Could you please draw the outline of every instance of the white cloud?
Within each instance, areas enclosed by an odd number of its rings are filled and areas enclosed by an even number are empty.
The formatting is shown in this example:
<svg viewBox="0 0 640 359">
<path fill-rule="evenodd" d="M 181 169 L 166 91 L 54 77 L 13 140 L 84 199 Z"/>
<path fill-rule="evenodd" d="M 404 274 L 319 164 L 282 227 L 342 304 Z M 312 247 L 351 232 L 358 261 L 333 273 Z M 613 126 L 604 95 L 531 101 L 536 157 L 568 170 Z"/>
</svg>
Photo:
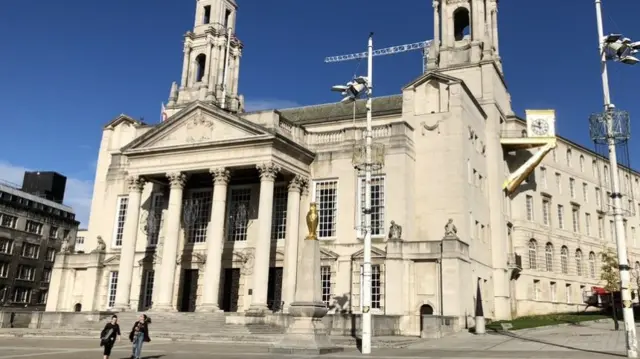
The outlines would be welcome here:
<svg viewBox="0 0 640 359">
<path fill-rule="evenodd" d="M 64 204 L 73 208 L 76 214 L 76 219 L 81 222 L 81 227 L 85 229 L 88 223 L 93 187 L 92 181 L 84 180 L 71 177 L 67 178 Z M 21 186 L 23 179 L 24 172 L 31 170 L 21 166 L 14 165 L 5 161 L 0 161 L 0 179 L 10 182 L 16 185 Z"/>
<path fill-rule="evenodd" d="M 245 111 L 249 112 L 254 111 L 276 109 L 281 109 L 295 107 L 299 107 L 300 105 L 294 101 L 285 100 L 269 99 L 249 99 L 245 101 Z"/>
</svg>

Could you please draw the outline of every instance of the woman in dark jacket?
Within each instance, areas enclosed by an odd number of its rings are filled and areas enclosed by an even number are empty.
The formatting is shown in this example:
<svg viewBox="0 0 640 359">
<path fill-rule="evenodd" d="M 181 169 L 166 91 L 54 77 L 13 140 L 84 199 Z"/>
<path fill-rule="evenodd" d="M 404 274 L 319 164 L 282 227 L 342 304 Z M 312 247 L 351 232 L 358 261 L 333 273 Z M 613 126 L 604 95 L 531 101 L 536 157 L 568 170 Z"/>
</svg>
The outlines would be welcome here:
<svg viewBox="0 0 640 359">
<path fill-rule="evenodd" d="M 110 322 L 106 324 L 100 335 L 101 339 L 100 345 L 104 348 L 103 351 L 104 359 L 108 359 L 111 354 L 112 349 L 115 343 L 116 339 L 119 340 L 121 335 L 120 327 L 117 323 L 119 318 L 115 315 L 113 315 Z"/>
<path fill-rule="evenodd" d="M 144 342 L 150 342 L 149 331 L 148 327 L 151 322 L 150 318 L 144 314 L 139 316 L 139 320 L 135 322 L 131 331 L 129 335 L 129 338 L 132 343 L 132 359 L 140 359 L 142 347 Z"/>
</svg>

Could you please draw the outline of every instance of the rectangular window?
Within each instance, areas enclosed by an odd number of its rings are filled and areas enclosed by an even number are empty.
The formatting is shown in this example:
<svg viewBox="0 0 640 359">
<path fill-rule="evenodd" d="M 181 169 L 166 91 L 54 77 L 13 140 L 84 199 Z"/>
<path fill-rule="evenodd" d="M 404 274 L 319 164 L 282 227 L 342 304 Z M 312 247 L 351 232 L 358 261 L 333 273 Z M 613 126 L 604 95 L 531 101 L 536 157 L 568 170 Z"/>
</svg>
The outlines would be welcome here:
<svg viewBox="0 0 640 359">
<path fill-rule="evenodd" d="M 0 278 L 7 278 L 9 274 L 9 272 L 10 264 L 6 262 L 0 262 Z"/>
<path fill-rule="evenodd" d="M 116 297 L 116 293 L 118 278 L 118 271 L 111 271 L 109 274 L 108 292 L 107 305 L 108 308 L 113 308 L 115 304 Z"/>
<path fill-rule="evenodd" d="M 604 217 L 602 216 L 598 216 L 598 237 L 601 239 L 605 238 L 604 237 Z"/>
<path fill-rule="evenodd" d="M 384 236 L 385 232 L 385 180 L 384 176 L 373 176 L 371 179 L 371 199 L 370 203 L 371 209 L 371 232 L 372 236 Z M 365 213 L 364 215 L 366 202 L 365 197 L 366 187 L 365 178 L 360 177 L 359 180 L 360 185 L 358 195 L 358 210 L 360 221 L 359 230 L 359 236 L 364 237 Z"/>
<path fill-rule="evenodd" d="M 540 300 L 541 298 L 541 293 L 540 280 L 533 280 L 533 290 L 534 300 Z"/>
<path fill-rule="evenodd" d="M 32 290 L 28 288 L 18 287 L 17 286 L 14 290 L 13 301 L 15 303 L 20 303 L 27 304 L 31 302 L 31 294 Z"/>
<path fill-rule="evenodd" d="M 557 300 L 557 287 L 556 282 L 550 282 L 550 298 L 551 302 L 556 302 Z"/>
<path fill-rule="evenodd" d="M 40 235 L 42 234 L 43 224 L 35 221 L 29 220 L 26 221 L 25 231 L 31 233 L 35 234 Z"/>
<path fill-rule="evenodd" d="M 582 187 L 583 201 L 586 203 L 588 203 L 588 187 L 587 183 L 583 183 Z"/>
<path fill-rule="evenodd" d="M 564 229 L 564 206 L 559 204 L 557 207 L 558 215 L 558 226 L 560 229 Z"/>
<path fill-rule="evenodd" d="M 287 212 L 288 190 L 287 186 L 276 186 L 274 189 L 272 217 L 271 239 L 274 240 L 285 239 L 286 235 L 286 222 Z"/>
<path fill-rule="evenodd" d="M 321 266 L 321 278 L 322 300 L 328 308 L 331 303 L 331 266 Z"/>
<path fill-rule="evenodd" d="M 158 243 L 159 234 L 161 229 L 162 217 L 162 211 L 164 207 L 164 195 L 161 193 L 153 193 L 151 197 L 150 209 L 147 215 L 147 219 L 144 225 L 146 229 L 147 235 L 147 245 L 150 247 L 155 247 Z"/>
<path fill-rule="evenodd" d="M 56 253 L 54 248 L 49 248 L 48 250 L 47 248 L 46 257 L 47 261 L 53 262 L 55 259 L 55 253 Z"/>
<path fill-rule="evenodd" d="M 548 188 L 547 177 L 547 173 L 546 168 L 542 167 L 540 170 L 541 178 L 542 185 L 544 189 L 546 189 Z"/>
<path fill-rule="evenodd" d="M 122 243 L 124 228 L 126 217 L 128 205 L 128 196 L 118 196 L 116 203 L 116 214 L 114 222 L 114 230 L 113 237 L 112 246 L 117 247 L 121 247 Z"/>
<path fill-rule="evenodd" d="M 77 236 L 79 237 L 76 237 L 75 246 L 75 251 L 78 252 L 84 252 L 84 248 L 85 238 L 81 236 Z"/>
<path fill-rule="evenodd" d="M 34 281 L 35 277 L 35 270 L 37 270 L 33 267 L 28 266 L 24 265 L 19 265 L 18 268 L 17 275 L 17 279 L 27 281 Z"/>
<path fill-rule="evenodd" d="M 0 213 L 0 226 L 4 227 L 9 228 L 15 229 L 17 224 L 17 217 L 6 214 Z"/>
<path fill-rule="evenodd" d="M 601 200 L 602 200 L 601 196 L 601 192 L 599 188 L 595 188 L 595 196 L 596 206 L 599 211 L 601 208 L 601 204 L 602 204 Z"/>
<path fill-rule="evenodd" d="M 606 192 L 606 201 L 607 207 L 606 209 L 607 211 L 611 210 L 612 204 L 611 192 Z"/>
<path fill-rule="evenodd" d="M 566 302 L 568 303 L 572 303 L 572 288 L 571 284 L 566 284 L 565 287 Z"/>
<path fill-rule="evenodd" d="M 561 175 L 560 173 L 557 173 L 555 174 L 556 178 L 556 186 L 559 194 L 563 193 L 562 192 Z"/>
<path fill-rule="evenodd" d="M 251 188 L 244 187 L 239 187 L 237 188 L 232 188 L 230 193 L 229 214 L 226 218 L 229 218 L 229 222 L 227 226 L 227 241 L 247 241 L 247 233 L 249 221 L 249 211 L 251 203 Z"/>
<path fill-rule="evenodd" d="M 211 13 L 211 6 L 207 5 L 208 6 L 204 6 L 203 20 L 203 24 L 208 24 L 210 23 Z"/>
<path fill-rule="evenodd" d="M 42 282 L 46 283 L 50 283 L 51 279 L 52 270 L 49 268 L 45 268 L 43 269 Z"/>
<path fill-rule="evenodd" d="M 543 224 L 547 226 L 551 225 L 550 224 L 550 219 L 551 205 L 550 200 L 545 198 L 542 203 L 543 215 Z"/>
<path fill-rule="evenodd" d="M 591 216 L 589 213 L 585 213 L 585 226 L 586 234 L 590 236 L 591 234 Z"/>
<path fill-rule="evenodd" d="M 580 228 L 579 215 L 580 212 L 578 207 L 573 207 L 572 210 L 572 220 L 573 230 L 575 233 L 579 233 L 580 232 Z"/>
<path fill-rule="evenodd" d="M 185 235 L 188 243 L 205 243 L 207 238 L 207 230 L 210 219 L 212 199 L 212 189 L 204 189 L 202 190 L 190 190 L 183 202 L 183 219 L 187 224 L 185 231 Z"/>
<path fill-rule="evenodd" d="M 225 29 L 228 29 L 231 15 L 231 10 L 227 9 L 225 10 L 224 25 Z"/>
<path fill-rule="evenodd" d="M 381 271 L 380 265 L 371 265 L 372 272 L 371 283 L 371 308 L 376 309 L 381 309 L 381 289 L 382 285 L 381 280 Z"/>
<path fill-rule="evenodd" d="M 143 303 L 143 308 L 150 308 L 152 305 L 153 288 L 155 273 L 153 270 L 147 270 L 145 273 L 144 280 Z"/>
<path fill-rule="evenodd" d="M 33 259 L 37 259 L 39 258 L 39 254 L 40 248 L 38 245 L 28 243 L 24 243 L 22 247 L 22 254 L 21 252 L 22 257 L 30 258 Z"/>
<path fill-rule="evenodd" d="M 615 241 L 615 227 L 614 222 L 615 221 L 611 220 L 609 222 L 610 232 L 610 237 L 611 241 Z"/>
<path fill-rule="evenodd" d="M 48 295 L 48 290 L 41 290 L 38 294 L 38 304 L 45 304 L 47 303 Z"/>
<path fill-rule="evenodd" d="M 338 202 L 337 198 L 338 192 L 338 180 L 326 180 L 324 181 L 318 181 L 314 182 L 313 200 L 317 203 L 319 215 L 318 237 L 322 239 L 328 238 L 332 238 L 336 236 Z"/>
<path fill-rule="evenodd" d="M 49 231 L 49 237 L 55 239 L 56 239 L 58 234 L 58 230 L 59 228 L 54 226 L 50 226 Z"/>
<path fill-rule="evenodd" d="M 575 186 L 575 179 L 571 178 L 569 180 L 569 186 L 571 198 L 575 198 L 576 197 Z"/>
<path fill-rule="evenodd" d="M 0 238 L 0 253 L 5 254 L 12 254 L 13 252 L 13 241 L 9 239 L 5 238 Z"/>
<path fill-rule="evenodd" d="M 534 219 L 533 199 L 533 197 L 528 195 L 526 197 L 526 217 L 528 221 L 533 221 Z"/>
</svg>

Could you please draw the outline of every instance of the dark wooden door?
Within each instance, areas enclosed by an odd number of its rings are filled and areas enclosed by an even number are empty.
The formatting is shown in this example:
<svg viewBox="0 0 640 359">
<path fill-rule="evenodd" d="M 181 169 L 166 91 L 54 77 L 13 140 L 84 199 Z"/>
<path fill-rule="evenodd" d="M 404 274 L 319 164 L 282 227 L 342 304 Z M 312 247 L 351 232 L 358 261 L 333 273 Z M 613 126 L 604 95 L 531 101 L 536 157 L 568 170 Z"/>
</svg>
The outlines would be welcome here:
<svg viewBox="0 0 640 359">
<path fill-rule="evenodd" d="M 180 311 L 185 312 L 194 312 L 196 308 L 196 304 L 198 281 L 198 270 L 187 269 L 183 271 L 183 280 L 182 287 Z"/>
<path fill-rule="evenodd" d="M 275 311 L 281 310 L 282 302 L 282 291 L 283 269 L 282 267 L 271 267 L 269 270 L 268 288 L 267 299 L 267 304 L 270 310 Z"/>
<path fill-rule="evenodd" d="M 221 309 L 227 312 L 238 312 L 239 285 L 240 286 L 240 268 L 227 268 L 224 273 L 223 286 L 223 301 Z"/>
</svg>

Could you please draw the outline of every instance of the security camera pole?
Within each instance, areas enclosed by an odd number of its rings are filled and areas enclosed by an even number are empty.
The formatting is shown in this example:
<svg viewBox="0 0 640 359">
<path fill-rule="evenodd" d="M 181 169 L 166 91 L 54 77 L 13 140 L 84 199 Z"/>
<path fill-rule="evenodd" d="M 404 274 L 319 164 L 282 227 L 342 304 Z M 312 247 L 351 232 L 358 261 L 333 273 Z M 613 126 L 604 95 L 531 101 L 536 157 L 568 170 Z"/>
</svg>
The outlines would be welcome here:
<svg viewBox="0 0 640 359">
<path fill-rule="evenodd" d="M 631 305 L 630 280 L 629 266 L 627 256 L 627 250 L 623 217 L 621 212 L 622 206 L 615 139 L 612 113 L 616 107 L 611 102 L 608 82 L 606 46 L 613 41 L 617 41 L 604 36 L 601 5 L 601 0 L 595 0 L 597 21 L 599 48 L 601 57 L 602 75 L 602 80 L 604 99 L 604 108 L 606 119 L 607 140 L 610 163 L 610 173 L 612 185 L 613 214 L 615 225 L 615 230 L 617 250 L 621 284 L 621 296 L 623 307 L 623 315 L 626 334 L 626 341 L 627 357 L 632 358 L 638 358 L 637 347 L 637 341 L 633 311 Z M 619 60 L 624 63 L 624 58 Z M 613 309 L 615 311 L 615 302 Z M 628 58 L 633 56 L 625 56 Z"/>
</svg>

